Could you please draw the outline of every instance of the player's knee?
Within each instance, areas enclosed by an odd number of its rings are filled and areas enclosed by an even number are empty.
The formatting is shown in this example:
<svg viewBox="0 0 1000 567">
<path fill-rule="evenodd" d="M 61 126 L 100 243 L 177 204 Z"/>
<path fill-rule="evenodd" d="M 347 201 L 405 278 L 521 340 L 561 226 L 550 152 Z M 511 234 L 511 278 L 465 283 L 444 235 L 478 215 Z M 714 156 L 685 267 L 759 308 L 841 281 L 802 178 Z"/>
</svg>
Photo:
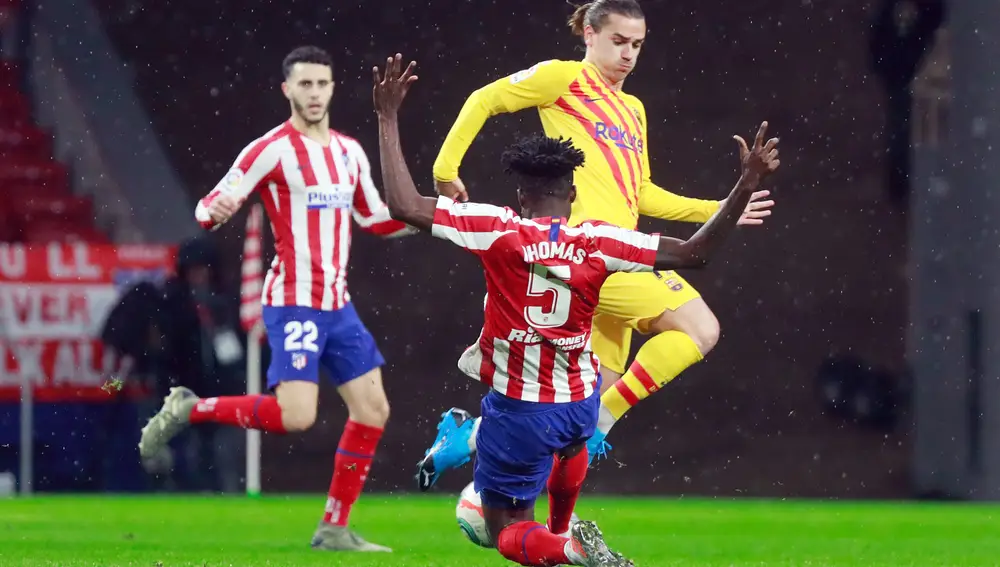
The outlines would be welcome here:
<svg viewBox="0 0 1000 567">
<path fill-rule="evenodd" d="M 314 400 L 308 399 L 304 396 L 283 396 L 279 395 L 278 399 L 282 412 L 282 422 L 286 431 L 291 433 L 305 431 L 312 427 L 316 420 L 317 414 L 317 404 Z"/>
<path fill-rule="evenodd" d="M 701 299 L 682 306 L 678 311 L 667 311 L 649 322 L 647 327 L 647 331 L 658 334 L 669 331 L 678 331 L 688 335 L 704 357 L 717 345 L 721 332 L 720 323 L 709 307 Z"/>
<path fill-rule="evenodd" d="M 527 566 L 538 565 L 527 556 L 524 543 L 526 532 L 535 526 L 527 526 L 522 522 L 518 522 L 499 529 L 497 534 L 491 534 L 491 538 L 494 543 L 494 547 L 498 550 L 501 555 L 512 562 Z"/>
<path fill-rule="evenodd" d="M 390 413 L 390 406 L 388 400 L 383 397 L 370 407 L 370 415 L 372 420 L 379 426 L 384 426 L 388 421 Z"/>
<path fill-rule="evenodd" d="M 524 554 L 521 548 L 514 539 L 514 534 L 515 530 L 505 529 L 499 536 L 500 539 L 496 542 L 495 546 L 501 555 L 509 561 L 522 565 L 531 566 L 523 557 Z"/>
<path fill-rule="evenodd" d="M 318 399 L 318 384 L 302 381 L 287 381 L 279 384 L 276 390 L 276 397 L 281 410 L 283 426 L 287 432 L 301 432 L 309 429 L 316 422 Z"/>
<path fill-rule="evenodd" d="M 721 328 L 718 320 L 712 312 L 708 311 L 706 315 L 702 316 L 695 324 L 691 326 L 687 333 L 695 343 L 703 356 L 708 354 L 717 345 L 721 332 Z"/>
<path fill-rule="evenodd" d="M 290 408 L 287 412 L 283 407 L 282 416 L 282 420 L 285 430 L 290 433 L 295 432 L 302 432 L 308 430 L 314 425 L 317 415 L 316 408 L 300 407 Z"/>
<path fill-rule="evenodd" d="M 356 422 L 375 427 L 384 427 L 389 418 L 390 412 L 390 406 L 388 400 L 383 396 L 367 399 L 360 403 L 352 404 L 353 407 L 349 407 L 350 418 Z"/>
</svg>

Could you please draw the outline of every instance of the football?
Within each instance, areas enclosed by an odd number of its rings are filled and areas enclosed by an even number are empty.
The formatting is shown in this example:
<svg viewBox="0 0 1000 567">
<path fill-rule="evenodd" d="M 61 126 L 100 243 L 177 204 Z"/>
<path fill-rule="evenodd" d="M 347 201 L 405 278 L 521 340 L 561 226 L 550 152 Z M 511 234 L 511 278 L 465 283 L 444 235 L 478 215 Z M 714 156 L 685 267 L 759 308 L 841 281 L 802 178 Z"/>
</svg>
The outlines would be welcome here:
<svg viewBox="0 0 1000 567">
<path fill-rule="evenodd" d="M 474 483 L 470 482 L 462 491 L 458 500 L 456 508 L 456 516 L 459 527 L 468 540 L 479 546 L 487 548 L 493 547 L 487 529 L 483 514 L 480 496 L 475 490 Z"/>
</svg>

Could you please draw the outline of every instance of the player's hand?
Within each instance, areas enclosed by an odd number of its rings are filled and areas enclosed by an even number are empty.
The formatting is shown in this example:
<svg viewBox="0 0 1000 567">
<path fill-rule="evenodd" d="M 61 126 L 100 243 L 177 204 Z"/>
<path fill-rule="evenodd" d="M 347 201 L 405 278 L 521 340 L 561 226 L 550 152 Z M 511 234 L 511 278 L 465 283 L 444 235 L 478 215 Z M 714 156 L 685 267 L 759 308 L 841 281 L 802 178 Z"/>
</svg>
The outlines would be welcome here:
<svg viewBox="0 0 1000 567">
<path fill-rule="evenodd" d="M 379 67 L 373 67 L 373 98 L 376 110 L 379 115 L 394 115 L 400 107 L 411 84 L 416 81 L 418 77 L 412 73 L 416 65 L 416 61 L 411 61 L 407 67 L 401 72 L 402 55 L 398 53 L 393 57 L 388 58 L 384 76 L 380 76 Z"/>
<path fill-rule="evenodd" d="M 210 216 L 214 223 L 219 224 L 224 224 L 236 213 L 239 208 L 239 204 L 233 196 L 224 194 L 218 194 L 211 202 L 207 208 Z"/>
<path fill-rule="evenodd" d="M 755 138 L 753 147 L 749 149 L 743 137 L 737 135 L 733 135 L 740 148 L 740 158 L 742 166 L 742 178 L 749 186 L 754 188 L 771 173 L 775 171 L 780 165 L 777 148 L 778 138 L 770 138 L 765 144 L 764 140 L 769 122 L 765 121 L 761 125 Z"/>
<path fill-rule="evenodd" d="M 771 215 L 771 209 L 774 204 L 773 200 L 766 199 L 771 193 L 767 190 L 762 190 L 753 192 L 747 206 L 736 225 L 760 225 L 764 223 L 763 219 Z M 725 198 L 720 204 L 720 209 L 725 203 Z"/>
<path fill-rule="evenodd" d="M 459 177 L 453 181 L 447 182 L 439 181 L 435 181 L 435 188 L 438 194 L 448 197 L 456 201 L 463 202 L 468 202 L 468 195 L 464 184 Z"/>
</svg>

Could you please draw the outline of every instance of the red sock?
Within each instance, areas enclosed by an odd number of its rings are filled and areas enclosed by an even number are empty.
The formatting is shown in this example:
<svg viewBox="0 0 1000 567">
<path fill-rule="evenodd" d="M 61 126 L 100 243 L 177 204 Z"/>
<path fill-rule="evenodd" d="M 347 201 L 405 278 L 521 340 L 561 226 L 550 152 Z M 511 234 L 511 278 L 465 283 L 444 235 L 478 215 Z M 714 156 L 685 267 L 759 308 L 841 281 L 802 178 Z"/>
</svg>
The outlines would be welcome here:
<svg viewBox="0 0 1000 567">
<path fill-rule="evenodd" d="M 553 469 L 547 483 L 550 510 L 548 524 L 553 533 L 560 534 L 568 532 L 571 516 L 587 473 L 588 465 L 588 454 L 586 448 L 576 455 L 567 459 L 561 459 L 556 455 Z"/>
<path fill-rule="evenodd" d="M 371 462 L 383 431 L 383 429 L 348 420 L 341 437 L 335 457 L 334 470 L 329 490 L 327 503 L 323 521 L 341 526 L 347 526 L 352 506 L 360 496 L 370 468 Z"/>
<path fill-rule="evenodd" d="M 246 395 L 238 396 L 217 397 L 201 399 L 192 409 L 190 416 L 190 423 L 195 424 L 209 422 L 237 426 L 246 429 L 255 429 L 267 432 L 286 434 L 282 421 L 281 409 L 275 397 L 268 395 Z"/>
<path fill-rule="evenodd" d="M 526 566 L 549 567 L 572 563 L 567 557 L 565 549 L 569 539 L 554 534 L 537 522 L 522 521 L 509 525 L 501 531 L 497 540 L 497 550 L 507 559 Z"/>
</svg>

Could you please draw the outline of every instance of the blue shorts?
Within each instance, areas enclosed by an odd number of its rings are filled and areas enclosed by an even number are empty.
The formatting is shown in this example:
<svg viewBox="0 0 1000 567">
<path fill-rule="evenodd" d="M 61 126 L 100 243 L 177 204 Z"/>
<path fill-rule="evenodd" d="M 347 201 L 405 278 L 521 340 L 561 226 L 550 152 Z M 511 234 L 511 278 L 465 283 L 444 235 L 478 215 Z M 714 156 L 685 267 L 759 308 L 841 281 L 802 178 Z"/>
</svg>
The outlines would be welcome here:
<svg viewBox="0 0 1000 567">
<path fill-rule="evenodd" d="M 475 487 L 485 506 L 496 509 L 524 509 L 532 507 L 545 486 L 553 465 L 553 456 L 563 449 L 586 442 L 595 432 L 600 404 L 600 395 L 597 391 L 587 399 L 576 402 L 556 404 L 528 402 L 512 399 L 492 390 L 484 398 L 481 405 L 481 420 L 476 439 L 477 451 L 474 474 Z"/>
<path fill-rule="evenodd" d="M 384 359 L 370 333 L 359 318 L 352 304 L 348 304 L 340 310 L 326 311 L 300 306 L 264 306 L 262 315 L 271 349 L 271 361 L 267 372 L 268 388 L 272 389 L 284 381 L 299 381 L 318 382 L 320 364 L 326 369 L 337 387 L 385 364 Z"/>
</svg>

